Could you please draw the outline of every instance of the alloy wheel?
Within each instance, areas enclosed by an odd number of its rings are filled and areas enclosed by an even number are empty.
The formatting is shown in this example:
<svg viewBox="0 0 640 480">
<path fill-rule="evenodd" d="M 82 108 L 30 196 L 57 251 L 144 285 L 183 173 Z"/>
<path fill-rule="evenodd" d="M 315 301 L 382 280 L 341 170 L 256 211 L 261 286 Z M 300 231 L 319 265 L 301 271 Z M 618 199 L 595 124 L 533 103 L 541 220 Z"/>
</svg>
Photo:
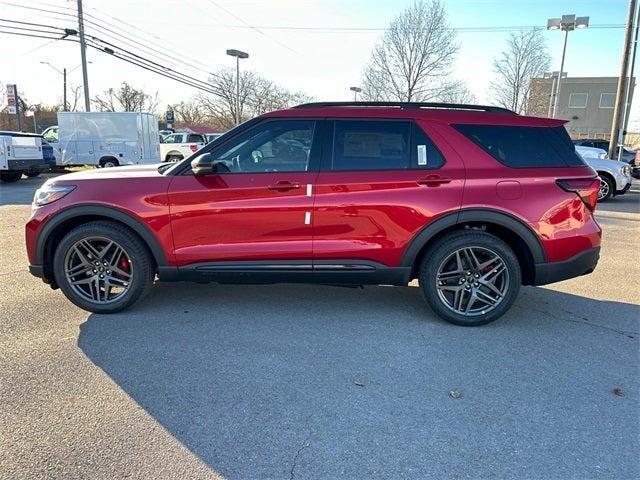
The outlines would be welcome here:
<svg viewBox="0 0 640 480">
<path fill-rule="evenodd" d="M 133 265 L 127 252 L 119 243 L 104 237 L 95 236 L 81 239 L 71 246 L 65 257 L 64 264 L 64 269 L 66 280 L 73 290 L 86 300 L 96 303 L 105 304 L 113 302 L 119 299 L 129 290 L 133 276 Z"/>
<path fill-rule="evenodd" d="M 609 187 L 609 183 L 605 181 L 600 177 L 598 177 L 600 180 L 600 187 L 598 193 L 598 200 L 603 200 L 601 199 L 606 198 L 609 193 L 610 188 Z"/>
<path fill-rule="evenodd" d="M 499 254 L 485 247 L 466 247 L 457 250 L 447 256 L 438 268 L 436 281 L 438 296 L 446 307 L 456 313 L 465 316 L 476 316 L 483 315 L 495 309 L 505 297 L 509 288 L 509 272 L 505 262 Z"/>
</svg>

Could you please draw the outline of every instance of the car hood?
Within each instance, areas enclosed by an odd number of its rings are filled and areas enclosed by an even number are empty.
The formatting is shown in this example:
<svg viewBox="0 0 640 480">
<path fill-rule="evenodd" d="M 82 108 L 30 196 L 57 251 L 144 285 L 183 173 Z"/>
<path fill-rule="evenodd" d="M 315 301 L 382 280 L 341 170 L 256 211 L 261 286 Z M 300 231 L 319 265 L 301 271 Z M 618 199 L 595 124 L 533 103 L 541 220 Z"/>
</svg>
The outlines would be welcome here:
<svg viewBox="0 0 640 480">
<path fill-rule="evenodd" d="M 94 168 L 71 173 L 56 177 L 50 180 L 57 183 L 61 181 L 94 180 L 125 178 L 159 177 L 164 176 L 158 172 L 158 168 L 164 164 L 158 164 L 123 166 L 108 168 Z"/>
<path fill-rule="evenodd" d="M 612 169 L 619 170 L 621 167 L 628 166 L 628 163 L 623 162 L 615 160 L 607 159 L 601 159 L 590 157 L 582 157 L 587 164 L 593 168 Z"/>
</svg>

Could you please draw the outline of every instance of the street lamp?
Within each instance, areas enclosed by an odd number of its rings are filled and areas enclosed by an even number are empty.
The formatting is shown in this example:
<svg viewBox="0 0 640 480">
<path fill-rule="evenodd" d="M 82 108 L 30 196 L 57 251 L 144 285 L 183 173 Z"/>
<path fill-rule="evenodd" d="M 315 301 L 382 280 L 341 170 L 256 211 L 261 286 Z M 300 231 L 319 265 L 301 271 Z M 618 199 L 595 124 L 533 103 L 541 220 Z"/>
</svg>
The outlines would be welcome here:
<svg viewBox="0 0 640 480">
<path fill-rule="evenodd" d="M 239 125 L 241 121 L 240 108 L 240 76 L 239 63 L 240 59 L 246 59 L 250 56 L 248 53 L 233 49 L 227 49 L 226 54 L 236 58 L 236 125 Z"/>
<path fill-rule="evenodd" d="M 548 19 L 547 26 L 547 30 L 561 30 L 565 32 L 564 44 L 559 75 L 556 85 L 556 89 L 552 117 L 555 118 L 558 104 L 561 80 L 563 75 L 563 70 L 567 43 L 568 33 L 576 28 L 579 29 L 587 28 L 589 24 L 589 17 L 576 17 L 574 13 L 569 15 L 564 15 L 560 18 L 554 18 Z"/>
<path fill-rule="evenodd" d="M 63 76 L 63 111 L 68 111 L 67 94 L 67 74 L 72 72 L 82 65 L 78 65 L 67 72 L 67 69 L 65 68 L 61 71 L 57 68 L 52 65 L 48 62 L 44 61 L 40 61 L 39 64 L 45 64 L 49 66 L 57 72 Z M 92 63 L 90 60 L 86 63 Z"/>
<path fill-rule="evenodd" d="M 362 88 L 353 86 L 354 87 L 350 87 L 350 91 L 353 91 L 354 93 L 354 101 L 357 101 L 357 94 L 361 92 L 362 90 Z"/>
</svg>

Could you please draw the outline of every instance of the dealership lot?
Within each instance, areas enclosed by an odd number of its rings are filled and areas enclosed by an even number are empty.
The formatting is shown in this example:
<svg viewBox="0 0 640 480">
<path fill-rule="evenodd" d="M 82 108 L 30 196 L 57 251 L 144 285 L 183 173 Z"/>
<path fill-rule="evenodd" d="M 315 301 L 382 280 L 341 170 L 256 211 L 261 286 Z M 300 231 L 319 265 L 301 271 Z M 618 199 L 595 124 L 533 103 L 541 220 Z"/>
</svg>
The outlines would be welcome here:
<svg viewBox="0 0 640 480">
<path fill-rule="evenodd" d="M 597 218 L 605 230 L 601 261 L 594 274 L 545 287 L 524 287 L 513 309 L 497 322 L 480 328 L 455 327 L 436 318 L 424 304 L 417 288 L 367 287 L 363 289 L 288 285 L 251 286 L 158 284 L 146 300 L 126 312 L 105 317 L 80 310 L 27 272 L 23 233 L 33 192 L 46 176 L 0 187 L 0 472 L 1 478 L 336 478 L 499 477 L 542 478 L 634 478 L 640 475 L 639 367 L 640 187 L 637 182 L 628 194 L 598 206 Z"/>
</svg>

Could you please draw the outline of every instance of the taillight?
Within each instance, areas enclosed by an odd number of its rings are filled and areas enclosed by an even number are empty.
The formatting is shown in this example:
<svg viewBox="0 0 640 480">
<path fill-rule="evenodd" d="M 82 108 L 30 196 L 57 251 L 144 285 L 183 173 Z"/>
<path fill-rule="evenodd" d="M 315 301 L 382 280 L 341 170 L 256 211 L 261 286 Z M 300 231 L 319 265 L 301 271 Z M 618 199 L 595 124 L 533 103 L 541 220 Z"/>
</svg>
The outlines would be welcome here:
<svg viewBox="0 0 640 480">
<path fill-rule="evenodd" d="M 196 152 L 198 150 L 198 146 L 196 145 L 190 145 L 190 148 L 192 152 Z"/>
<path fill-rule="evenodd" d="M 565 179 L 557 180 L 556 182 L 559 187 L 568 192 L 572 192 L 577 194 L 590 211 L 594 211 L 596 206 L 600 185 L 600 181 L 597 177 L 595 178 Z"/>
</svg>

